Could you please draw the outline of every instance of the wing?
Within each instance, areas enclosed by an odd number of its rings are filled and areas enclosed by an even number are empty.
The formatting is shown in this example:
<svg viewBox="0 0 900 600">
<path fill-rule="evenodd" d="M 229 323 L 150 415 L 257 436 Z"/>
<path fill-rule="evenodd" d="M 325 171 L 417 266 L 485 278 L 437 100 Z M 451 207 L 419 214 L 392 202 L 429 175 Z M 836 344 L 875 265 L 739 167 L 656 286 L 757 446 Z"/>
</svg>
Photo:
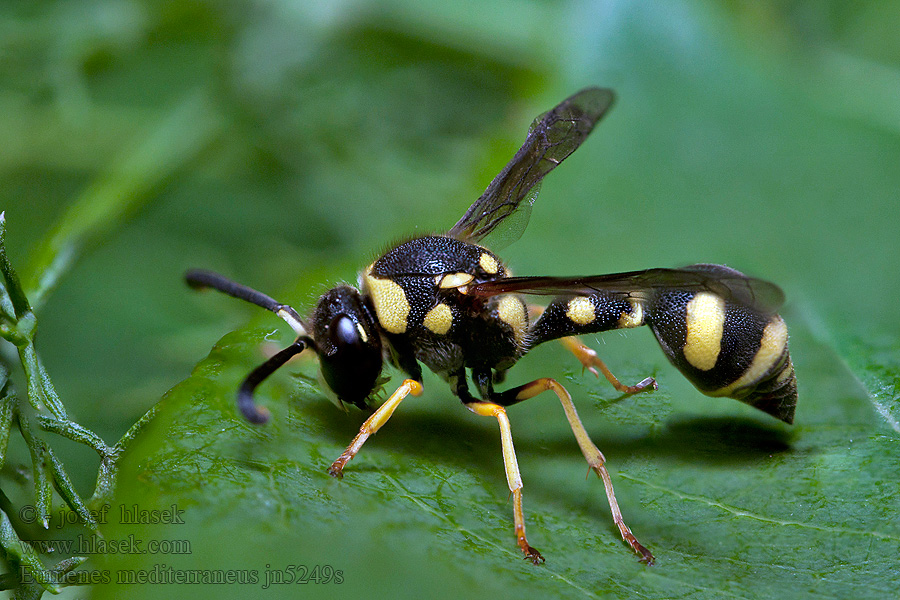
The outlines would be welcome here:
<svg viewBox="0 0 900 600">
<path fill-rule="evenodd" d="M 531 127 L 523 145 L 513 158 L 493 180 L 482 195 L 449 231 L 448 235 L 464 241 L 478 242 L 492 232 L 502 223 L 511 217 L 511 226 L 504 241 L 509 244 L 519 238 L 527 225 L 531 207 L 538 193 L 540 180 L 578 148 L 613 103 L 614 94 L 610 89 L 588 88 L 568 98 L 550 111 L 537 117 Z"/>
<path fill-rule="evenodd" d="M 702 264 L 678 269 L 661 268 L 605 275 L 581 277 L 524 277 L 502 278 L 470 286 L 466 294 L 484 297 L 510 293 L 556 296 L 588 296 L 596 294 L 624 298 L 644 298 L 661 291 L 713 292 L 723 298 L 743 305 L 765 314 L 775 313 L 784 302 L 784 294 L 778 286 L 767 281 L 748 277 L 728 267 Z"/>
</svg>

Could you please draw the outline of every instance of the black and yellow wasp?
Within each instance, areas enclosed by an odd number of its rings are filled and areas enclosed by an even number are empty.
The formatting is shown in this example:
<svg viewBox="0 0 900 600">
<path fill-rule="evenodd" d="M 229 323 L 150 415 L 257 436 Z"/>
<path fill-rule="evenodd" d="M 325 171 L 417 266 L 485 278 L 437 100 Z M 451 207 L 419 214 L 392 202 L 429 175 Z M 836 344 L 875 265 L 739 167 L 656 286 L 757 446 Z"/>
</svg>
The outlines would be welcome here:
<svg viewBox="0 0 900 600">
<path fill-rule="evenodd" d="M 572 336 L 649 325 L 668 359 L 705 395 L 733 397 L 791 424 L 798 395 L 785 323 L 775 312 L 785 299 L 779 287 L 720 265 L 705 264 L 585 277 L 511 277 L 498 256 L 480 244 L 493 232 L 503 233 L 507 242 L 522 234 L 542 178 L 578 148 L 613 103 L 613 91 L 591 87 L 575 94 L 535 120 L 522 147 L 481 196 L 446 234 L 417 237 L 395 246 L 361 272 L 358 288 L 342 284 L 324 294 L 307 320 L 289 306 L 209 271 L 190 270 L 185 277 L 193 288 L 211 287 L 269 310 L 286 320 L 298 335 L 296 341 L 250 373 L 238 390 L 238 407 L 249 422 L 265 423 L 269 412 L 255 405 L 252 394 L 260 383 L 293 356 L 309 348 L 318 354 L 323 390 L 339 401 L 365 408 L 380 384 L 384 360 L 405 372 L 407 379 L 363 424 L 358 435 L 328 471 L 337 478 L 368 438 L 384 425 L 405 396 L 422 394 L 422 364 L 447 380 L 453 393 L 474 413 L 499 420 L 506 477 L 513 497 L 515 534 L 525 557 L 537 564 L 545 559 L 526 540 L 522 501 L 522 486 L 506 408 L 548 390 L 558 395 L 576 439 L 590 467 L 602 478 L 616 525 L 625 541 L 649 564 L 654 558 L 623 522 L 603 456 L 588 435 L 565 388 L 552 378 L 541 378 L 505 391 L 494 390 L 517 360 L 537 345 L 558 338 L 595 375 L 598 368 L 617 390 L 629 394 L 657 388 L 651 377 L 631 387 L 620 383 L 591 349 Z M 529 306 L 522 297 L 550 296 L 546 309 Z M 478 394 L 469 391 L 469 376 Z"/>
</svg>

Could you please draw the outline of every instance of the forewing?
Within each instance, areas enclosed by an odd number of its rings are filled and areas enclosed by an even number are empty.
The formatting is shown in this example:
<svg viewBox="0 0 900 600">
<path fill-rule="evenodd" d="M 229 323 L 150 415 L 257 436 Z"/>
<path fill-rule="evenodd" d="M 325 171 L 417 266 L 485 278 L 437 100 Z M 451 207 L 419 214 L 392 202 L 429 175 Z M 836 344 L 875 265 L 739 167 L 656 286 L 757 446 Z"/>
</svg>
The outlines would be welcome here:
<svg viewBox="0 0 900 600">
<path fill-rule="evenodd" d="M 573 95 L 548 112 L 537 117 L 530 129 L 525 142 L 513 158 L 493 180 L 482 195 L 449 231 L 448 235 L 464 241 L 479 242 L 506 221 L 511 224 L 503 233 L 502 242 L 511 243 L 520 237 L 527 225 L 531 207 L 537 195 L 537 187 L 543 177 L 574 152 L 613 103 L 614 95 L 610 89 L 588 88 Z"/>
<path fill-rule="evenodd" d="M 624 298 L 643 298 L 660 290 L 675 291 L 680 290 L 697 292 L 708 291 L 763 313 L 774 313 L 784 303 L 784 294 L 778 286 L 767 281 L 748 277 L 736 272 L 729 274 L 699 270 L 703 265 L 681 269 L 666 269 L 662 268 L 586 277 L 525 277 L 503 278 L 470 286 L 466 292 L 471 295 L 485 297 L 508 293 L 554 296 L 588 296 L 599 293 L 609 296 Z"/>
</svg>

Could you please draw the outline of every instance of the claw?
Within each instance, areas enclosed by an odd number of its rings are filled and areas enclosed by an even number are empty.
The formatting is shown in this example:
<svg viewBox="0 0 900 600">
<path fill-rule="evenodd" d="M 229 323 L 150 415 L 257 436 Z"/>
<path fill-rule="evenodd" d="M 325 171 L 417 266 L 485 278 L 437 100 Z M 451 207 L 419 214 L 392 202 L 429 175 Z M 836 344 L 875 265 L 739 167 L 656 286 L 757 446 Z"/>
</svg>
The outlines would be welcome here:
<svg viewBox="0 0 900 600">
<path fill-rule="evenodd" d="M 342 454 L 329 468 L 328 471 L 329 475 L 337 479 L 342 479 L 343 475 L 343 469 L 346 464 L 350 458 Z"/>
<path fill-rule="evenodd" d="M 538 550 L 530 546 L 524 539 L 520 539 L 519 544 L 524 554 L 523 559 L 531 561 L 533 565 L 539 565 L 544 563 L 545 559 Z"/>
</svg>

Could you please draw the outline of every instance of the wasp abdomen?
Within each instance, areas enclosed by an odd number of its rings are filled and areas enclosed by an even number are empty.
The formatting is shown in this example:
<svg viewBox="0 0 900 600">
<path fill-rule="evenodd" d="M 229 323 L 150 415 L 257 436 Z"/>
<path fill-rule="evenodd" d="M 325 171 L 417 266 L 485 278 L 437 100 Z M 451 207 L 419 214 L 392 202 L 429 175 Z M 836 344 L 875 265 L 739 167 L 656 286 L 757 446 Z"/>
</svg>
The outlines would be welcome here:
<svg viewBox="0 0 900 600">
<path fill-rule="evenodd" d="M 789 356 L 787 327 L 779 315 L 760 311 L 724 298 L 713 292 L 668 290 L 660 292 L 648 301 L 648 322 L 668 359 L 705 395 L 730 397 L 742 401 L 788 423 L 792 422 L 797 396 L 793 367 Z"/>
</svg>

